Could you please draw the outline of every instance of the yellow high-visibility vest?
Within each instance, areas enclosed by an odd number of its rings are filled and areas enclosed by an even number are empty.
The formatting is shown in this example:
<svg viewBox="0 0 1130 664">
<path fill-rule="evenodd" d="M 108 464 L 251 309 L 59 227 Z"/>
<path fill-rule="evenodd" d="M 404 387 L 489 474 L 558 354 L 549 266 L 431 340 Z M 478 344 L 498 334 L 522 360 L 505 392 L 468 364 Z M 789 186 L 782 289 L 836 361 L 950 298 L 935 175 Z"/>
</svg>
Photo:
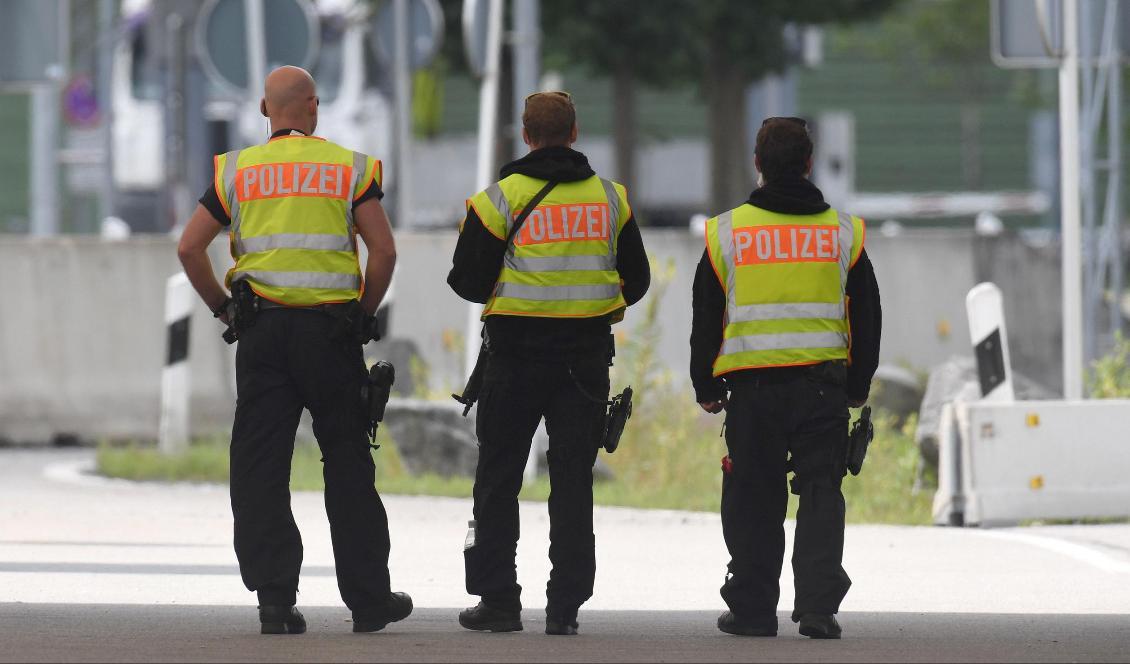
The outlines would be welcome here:
<svg viewBox="0 0 1130 664">
<path fill-rule="evenodd" d="M 621 318 L 626 307 L 616 263 L 619 234 L 631 216 L 625 188 L 617 183 L 593 176 L 581 181 L 558 183 L 528 216 L 505 255 L 502 268 L 492 295 L 484 307 L 483 316 L 504 315 L 557 318 L 571 317 L 582 318 L 610 315 L 614 322 Z M 514 173 L 472 197 L 468 202 L 489 232 L 502 240 L 507 240 L 514 220 L 545 185 L 546 181 Z"/>
<path fill-rule="evenodd" d="M 815 364 L 824 361 L 849 359 L 850 335 L 846 286 L 848 273 L 863 251 L 865 228 L 862 219 L 831 209 L 816 215 L 786 215 L 772 212 L 747 204 L 706 221 L 706 242 L 709 258 L 726 295 L 725 323 L 721 348 L 712 368 L 715 376 L 744 369 Z"/>
<path fill-rule="evenodd" d="M 294 134 L 275 137 L 263 144 L 215 156 L 215 187 L 221 202 L 230 217 L 230 247 L 237 264 L 227 273 L 226 286 L 245 279 L 259 296 L 286 306 L 309 306 L 358 299 L 363 286 L 357 251 L 352 205 L 374 182 L 379 187 L 382 177 L 380 161 L 317 137 Z"/>
</svg>

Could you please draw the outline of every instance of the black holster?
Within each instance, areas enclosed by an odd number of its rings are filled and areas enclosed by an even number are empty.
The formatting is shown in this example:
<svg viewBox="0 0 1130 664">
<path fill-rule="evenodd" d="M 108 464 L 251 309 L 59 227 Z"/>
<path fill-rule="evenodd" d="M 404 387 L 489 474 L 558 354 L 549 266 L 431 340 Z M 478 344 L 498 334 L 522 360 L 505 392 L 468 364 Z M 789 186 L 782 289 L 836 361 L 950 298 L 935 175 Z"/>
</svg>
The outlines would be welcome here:
<svg viewBox="0 0 1130 664">
<path fill-rule="evenodd" d="M 604 430 L 601 442 L 601 446 L 609 453 L 615 452 L 627 422 L 632 415 L 633 403 L 633 389 L 629 386 L 622 392 L 611 399 L 608 403 L 608 408 L 606 413 Z"/>
<path fill-rule="evenodd" d="M 259 297 L 254 293 L 246 279 L 233 283 L 231 290 L 231 296 L 226 305 L 227 323 L 228 327 L 223 334 L 223 339 L 230 345 L 239 339 L 240 334 L 255 324 L 260 307 Z"/>
<path fill-rule="evenodd" d="M 358 300 L 352 300 L 346 303 L 325 306 L 325 312 L 335 320 L 335 325 L 331 337 L 335 340 L 363 345 L 372 340 L 380 340 L 380 335 L 376 316 L 366 314 Z"/>
<path fill-rule="evenodd" d="M 375 443 L 376 431 L 379 423 L 383 421 L 385 410 L 391 394 L 391 389 L 395 380 L 395 370 L 393 365 L 384 361 L 378 361 L 370 368 L 368 376 L 362 387 L 361 397 L 365 407 L 365 411 L 368 423 L 368 433 L 371 443 Z"/>
<path fill-rule="evenodd" d="M 848 470 L 854 476 L 858 476 L 861 471 L 870 444 L 874 435 L 874 428 L 871 418 L 871 409 L 868 405 L 862 409 L 860 417 L 853 426 L 849 434 L 845 462 L 845 474 Z"/>
</svg>

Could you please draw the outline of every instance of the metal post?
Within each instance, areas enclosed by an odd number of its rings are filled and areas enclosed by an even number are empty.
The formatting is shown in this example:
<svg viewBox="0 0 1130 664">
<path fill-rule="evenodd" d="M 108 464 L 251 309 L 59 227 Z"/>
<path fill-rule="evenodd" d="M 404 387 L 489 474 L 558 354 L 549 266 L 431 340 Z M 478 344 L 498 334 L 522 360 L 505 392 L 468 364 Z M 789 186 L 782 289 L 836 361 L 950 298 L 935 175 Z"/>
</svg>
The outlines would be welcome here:
<svg viewBox="0 0 1130 664">
<path fill-rule="evenodd" d="M 503 20 L 503 0 L 484 0 L 489 2 L 488 11 L 485 64 L 480 89 L 480 106 L 478 136 L 478 151 L 476 185 L 478 191 L 485 190 L 492 182 L 495 176 L 494 155 L 497 131 L 498 91 Z M 477 360 L 482 305 L 471 303 L 468 308 L 467 330 L 465 349 L 465 376 L 470 376 Z"/>
<path fill-rule="evenodd" d="M 185 101 L 186 91 L 185 68 L 186 49 L 184 16 L 177 9 L 166 17 L 167 61 L 167 70 L 165 104 L 166 191 L 167 201 L 166 210 L 169 215 L 168 226 L 174 233 L 185 223 L 190 212 L 191 199 L 185 179 L 186 169 L 184 164 L 185 144 Z"/>
<path fill-rule="evenodd" d="M 1107 218 L 1111 234 L 1108 240 L 1111 250 L 1111 276 L 1110 331 L 1113 338 L 1122 332 L 1122 293 L 1124 284 L 1122 248 L 1123 229 L 1122 218 L 1123 211 L 1122 198 L 1122 143 L 1123 137 L 1122 116 L 1122 76 L 1120 35 L 1116 35 L 1111 46 L 1108 63 L 1109 86 L 1107 111 L 1108 161 L 1110 169 Z M 1121 25 L 1118 0 L 1108 0 L 1107 20 L 1115 25 Z"/>
<path fill-rule="evenodd" d="M 515 145 L 516 151 L 520 151 L 523 145 L 521 120 L 524 110 L 525 97 L 539 90 L 540 68 L 540 0 L 515 0 L 514 11 L 513 42 L 514 64 L 514 91 Z"/>
<path fill-rule="evenodd" d="M 114 0 L 99 0 L 98 98 L 101 121 L 101 138 L 103 153 L 103 167 L 100 176 L 99 215 L 102 221 L 115 215 L 115 186 L 113 166 L 113 52 L 116 43 L 114 29 L 115 4 Z"/>
<path fill-rule="evenodd" d="M 1080 57 L 1079 68 L 1081 100 L 1079 114 L 1078 149 L 1080 162 L 1079 181 L 1080 210 L 1082 229 L 1081 241 L 1082 299 L 1082 360 L 1085 365 L 1095 357 L 1096 343 L 1095 318 L 1101 283 L 1096 237 L 1096 214 L 1098 205 L 1096 199 L 1096 154 L 1098 129 L 1101 119 L 1095 112 L 1097 104 L 1101 105 L 1101 101 L 1096 100 L 1096 72 L 1091 61 L 1097 51 L 1092 28 L 1091 2 L 1084 2 L 1078 6 L 1077 34 L 1078 39 L 1076 52 Z"/>
<path fill-rule="evenodd" d="M 1083 371 L 1082 352 L 1082 312 L 1080 218 L 1079 89 L 1078 0 L 1064 0 L 1063 56 L 1059 70 L 1059 109 L 1060 117 L 1062 248 L 1063 347 L 1064 397 L 1068 400 L 1081 400 Z"/>
<path fill-rule="evenodd" d="M 58 87 L 55 82 L 35 86 L 30 98 L 31 128 L 30 155 L 30 229 L 30 235 L 38 237 L 54 236 L 59 232 L 59 179 L 58 156 L 59 140 Z"/>
<path fill-rule="evenodd" d="M 394 0 L 394 93 L 396 140 L 395 176 L 396 188 L 396 221 L 399 228 L 408 228 L 412 225 L 411 130 L 411 55 L 409 47 L 410 32 L 408 0 Z"/>
<path fill-rule="evenodd" d="M 266 75 L 266 59 L 265 16 L 263 0 L 244 0 L 245 23 L 247 47 L 248 97 L 253 100 L 258 96 L 256 91 L 262 89 Z"/>
<path fill-rule="evenodd" d="M 70 56 L 70 1 L 60 0 L 54 3 L 58 28 L 58 49 L 54 55 L 54 63 L 48 66 L 46 73 L 47 82 L 35 86 L 30 95 L 29 231 L 32 236 L 45 237 L 58 234 L 60 227 L 59 203 L 61 196 L 59 181 L 60 114 L 59 109 L 62 82 L 66 77 Z"/>
</svg>

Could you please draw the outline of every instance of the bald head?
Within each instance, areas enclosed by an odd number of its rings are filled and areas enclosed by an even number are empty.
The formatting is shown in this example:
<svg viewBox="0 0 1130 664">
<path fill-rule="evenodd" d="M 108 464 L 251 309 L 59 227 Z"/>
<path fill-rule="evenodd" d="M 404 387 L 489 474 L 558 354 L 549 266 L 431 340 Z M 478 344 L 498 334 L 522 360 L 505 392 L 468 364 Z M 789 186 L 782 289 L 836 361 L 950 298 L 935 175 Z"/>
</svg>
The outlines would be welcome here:
<svg viewBox="0 0 1130 664">
<path fill-rule="evenodd" d="M 261 113 L 270 119 L 273 132 L 282 129 L 298 129 L 311 134 L 316 129 L 318 101 L 314 79 L 305 69 L 292 66 L 282 66 L 272 71 L 267 77 L 264 84 L 264 96 L 261 102 Z"/>
</svg>

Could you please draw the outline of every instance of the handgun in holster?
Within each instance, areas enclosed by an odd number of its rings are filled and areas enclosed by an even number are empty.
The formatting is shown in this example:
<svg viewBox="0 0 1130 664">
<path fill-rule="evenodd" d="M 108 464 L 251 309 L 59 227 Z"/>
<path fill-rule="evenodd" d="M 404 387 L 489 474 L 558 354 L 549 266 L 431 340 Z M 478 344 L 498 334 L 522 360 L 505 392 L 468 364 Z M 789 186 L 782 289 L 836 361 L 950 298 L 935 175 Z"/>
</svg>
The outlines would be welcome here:
<svg viewBox="0 0 1130 664">
<path fill-rule="evenodd" d="M 475 365 L 461 394 L 451 394 L 452 398 L 464 405 L 463 416 L 466 417 L 479 398 L 490 353 L 489 340 L 484 330 L 483 338 Z"/>
<path fill-rule="evenodd" d="M 229 344 L 233 344 L 238 340 L 241 333 L 254 325 L 259 309 L 259 299 L 246 280 L 241 280 L 234 283 L 231 288 L 231 296 L 225 306 L 225 312 L 227 316 L 227 328 L 223 334 L 224 341 Z"/>
<path fill-rule="evenodd" d="M 381 340 L 377 317 L 366 313 L 357 299 L 344 303 L 327 306 L 325 310 L 335 321 L 334 329 L 331 335 L 333 339 L 356 343 L 363 346 L 370 341 Z"/>
<path fill-rule="evenodd" d="M 845 462 L 846 470 L 851 472 L 852 476 L 858 476 L 861 471 L 870 444 L 874 435 L 874 428 L 871 419 L 871 409 L 868 405 L 862 409 L 860 417 L 853 426 L 849 434 Z"/>
<path fill-rule="evenodd" d="M 629 386 L 622 392 L 611 399 L 608 405 L 601 445 L 609 454 L 616 451 L 627 422 L 631 417 L 633 409 L 633 389 Z"/>
<path fill-rule="evenodd" d="M 368 376 L 362 387 L 361 395 L 364 406 L 368 424 L 368 434 L 371 446 L 376 450 L 379 446 L 375 444 L 376 431 L 379 423 L 383 421 L 387 404 L 391 395 L 391 389 L 395 380 L 395 370 L 393 365 L 384 361 L 378 361 L 370 368 Z"/>
</svg>

